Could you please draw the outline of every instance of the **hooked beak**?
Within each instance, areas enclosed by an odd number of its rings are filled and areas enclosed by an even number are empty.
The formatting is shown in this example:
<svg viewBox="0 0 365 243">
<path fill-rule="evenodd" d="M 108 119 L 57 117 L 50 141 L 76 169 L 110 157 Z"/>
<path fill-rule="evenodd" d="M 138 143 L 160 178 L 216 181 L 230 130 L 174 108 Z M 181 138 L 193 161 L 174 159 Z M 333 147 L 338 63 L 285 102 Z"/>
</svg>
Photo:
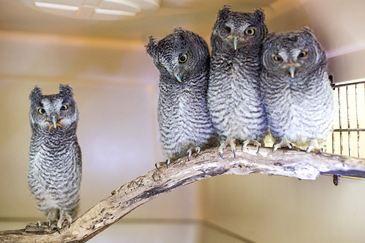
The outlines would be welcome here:
<svg viewBox="0 0 365 243">
<path fill-rule="evenodd" d="M 233 39 L 233 45 L 235 50 L 237 50 L 238 39 L 239 38 L 235 37 Z"/>
<path fill-rule="evenodd" d="M 57 116 L 56 115 L 52 115 L 52 124 L 50 125 L 48 130 L 49 130 L 53 127 L 56 128 L 58 126 L 62 128 L 64 126 L 56 121 L 60 121 L 62 118 L 59 120 L 57 120 Z"/>
<path fill-rule="evenodd" d="M 57 120 L 56 116 L 53 116 L 52 120 L 52 124 L 54 127 L 55 129 L 57 126 Z"/>
<path fill-rule="evenodd" d="M 177 73 L 174 74 L 174 75 L 176 79 L 180 82 L 182 82 L 180 75 Z"/>
<path fill-rule="evenodd" d="M 295 66 L 291 66 L 288 68 L 288 72 L 289 71 L 292 78 L 294 78 L 295 74 L 295 71 L 296 67 Z"/>
</svg>

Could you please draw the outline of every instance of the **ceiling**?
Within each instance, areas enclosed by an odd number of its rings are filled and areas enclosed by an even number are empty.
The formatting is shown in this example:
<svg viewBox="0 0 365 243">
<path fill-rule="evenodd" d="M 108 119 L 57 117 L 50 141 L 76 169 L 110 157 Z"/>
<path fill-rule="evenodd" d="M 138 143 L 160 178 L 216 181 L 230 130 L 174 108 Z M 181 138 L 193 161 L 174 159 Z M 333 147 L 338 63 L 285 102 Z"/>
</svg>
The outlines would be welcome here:
<svg viewBox="0 0 365 243">
<path fill-rule="evenodd" d="M 50 50 L 47 45 L 53 43 L 52 49 L 56 53 L 51 53 L 43 59 L 48 60 L 53 57 L 63 58 L 65 51 L 59 51 L 55 46 L 69 45 L 68 51 L 72 54 L 74 46 L 82 45 L 82 49 L 100 47 L 111 49 L 123 48 L 129 52 L 129 46 L 133 46 L 143 52 L 149 36 L 153 35 L 159 40 L 171 32 L 174 27 L 181 27 L 196 32 L 209 42 L 210 34 L 218 12 L 224 5 L 231 5 L 233 11 L 252 11 L 257 8 L 263 8 L 266 16 L 266 23 L 270 32 L 280 32 L 299 29 L 308 26 L 314 30 L 315 35 L 326 51 L 330 61 L 330 72 L 336 75 L 336 80 L 346 80 L 363 79 L 365 75 L 361 63 L 365 62 L 365 31 L 363 30 L 365 1 L 353 0 L 217 0 L 160 0 L 160 8 L 152 14 L 144 17 L 139 16 L 129 19 L 110 21 L 87 20 L 58 16 L 43 12 L 27 6 L 21 2 L 30 0 L 0 0 L 0 69 L 0 73 L 13 75 L 18 72 L 11 72 L 14 63 L 9 63 L 9 59 L 13 58 L 15 63 L 19 63 L 19 58 L 15 56 L 14 52 L 18 51 L 20 56 L 28 56 L 35 59 L 35 54 L 29 55 L 37 48 L 41 49 L 47 54 Z M 97 2 L 106 0 L 77 0 L 87 2 Z M 46 0 L 61 2 L 59 1 L 71 2 L 76 0 Z M 99 61 L 108 66 L 104 59 Z M 4 51 L 9 55 L 1 55 Z M 123 52 L 122 57 L 128 57 Z M 134 0 L 138 1 L 151 1 L 149 0 Z M 124 1 L 122 0 L 108 0 L 112 1 Z M 25 65 L 17 64 L 23 68 Z M 47 61 L 41 64 L 47 65 Z M 9 51 L 11 46 L 13 52 Z M 34 63 L 29 60 L 30 65 Z M 42 70 L 47 70 L 44 66 Z"/>
<path fill-rule="evenodd" d="M 60 35 L 68 35 L 84 37 L 113 38 L 111 39 L 128 40 L 145 39 L 147 35 L 162 33 L 167 30 L 170 31 L 175 27 L 183 27 L 202 32 L 201 35 L 207 34 L 211 31 L 211 27 L 206 28 L 213 25 L 216 17 L 217 11 L 225 5 L 231 5 L 234 11 L 252 11 L 257 7 L 269 8 L 276 0 L 227 0 L 223 1 L 199 0 L 164 0 L 160 1 L 160 9 L 151 16 L 112 21 L 103 21 L 76 19 L 49 14 L 29 7 L 17 0 L 1 0 L 0 7 L 0 30 L 11 31 L 17 31 L 29 33 Z"/>
</svg>

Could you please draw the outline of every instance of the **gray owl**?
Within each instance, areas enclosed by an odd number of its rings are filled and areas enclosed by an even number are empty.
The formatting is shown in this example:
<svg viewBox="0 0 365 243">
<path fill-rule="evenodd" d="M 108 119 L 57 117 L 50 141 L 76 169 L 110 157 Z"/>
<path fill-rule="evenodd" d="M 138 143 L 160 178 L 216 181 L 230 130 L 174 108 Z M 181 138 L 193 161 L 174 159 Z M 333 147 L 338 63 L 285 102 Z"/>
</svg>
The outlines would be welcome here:
<svg viewBox="0 0 365 243">
<path fill-rule="evenodd" d="M 255 10 L 254 13 L 232 12 L 228 6 L 226 6 L 218 12 L 218 15 L 212 31 L 211 40 L 212 52 L 208 93 L 208 106 L 211 116 L 213 125 L 221 139 L 221 144 L 219 151 L 220 156 L 222 157 L 224 147 L 229 144 L 235 156 L 235 141 L 243 142 L 242 149 L 249 144 L 253 144 L 260 148 L 259 140 L 262 140 L 268 131 L 267 119 L 259 91 L 259 74 L 261 70 L 261 59 L 262 41 L 267 34 L 267 30 L 264 13 L 260 10 Z"/>
<path fill-rule="evenodd" d="M 154 64 L 160 72 L 158 112 L 158 118 L 160 134 L 164 153 L 167 158 L 167 166 L 170 162 L 170 159 L 175 159 L 188 154 L 188 159 L 194 149 L 198 155 L 199 151 L 214 143 L 214 131 L 206 104 L 206 97 L 210 58 L 207 44 L 203 38 L 192 32 L 178 28 L 171 34 L 156 43 L 155 39 L 151 37 L 148 45 L 146 45 L 147 52 L 153 59 Z"/>
<path fill-rule="evenodd" d="M 28 184 L 31 194 L 36 198 L 38 209 L 46 214 L 49 228 L 53 221 L 58 221 L 57 226 L 58 230 L 62 227 L 62 223 L 66 218 L 70 226 L 72 222 L 72 217 L 76 217 L 80 192 L 80 186 L 82 169 L 81 158 L 81 151 L 77 140 L 76 131 L 78 119 L 78 111 L 76 103 L 74 99 L 71 87 L 66 85 L 60 85 L 60 90 L 59 94 L 49 95 L 42 95 L 41 89 L 37 87 L 33 89 L 30 95 L 31 106 L 30 107 L 30 123 L 32 131 L 29 159 Z"/>
<path fill-rule="evenodd" d="M 278 148 L 287 146 L 291 149 L 293 143 L 299 146 L 307 145 L 307 153 L 314 148 L 319 150 L 319 142 L 323 142 L 332 128 L 336 107 L 333 93 L 327 72 L 327 59 L 324 51 L 309 28 L 304 28 L 303 30 L 279 34 L 270 34 L 264 42 L 263 51 L 263 69 L 261 74 L 262 84 L 262 90 L 264 102 L 268 116 L 270 130 L 275 140 L 274 151 Z"/>
</svg>

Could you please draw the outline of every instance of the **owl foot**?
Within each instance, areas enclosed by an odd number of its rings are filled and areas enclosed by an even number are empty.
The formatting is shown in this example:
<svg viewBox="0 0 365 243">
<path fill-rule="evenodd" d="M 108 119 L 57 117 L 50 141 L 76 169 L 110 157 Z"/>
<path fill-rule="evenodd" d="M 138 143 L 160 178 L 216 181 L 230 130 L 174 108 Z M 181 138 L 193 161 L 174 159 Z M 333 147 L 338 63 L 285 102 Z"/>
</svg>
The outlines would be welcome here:
<svg viewBox="0 0 365 243">
<path fill-rule="evenodd" d="M 235 153 L 236 149 L 235 148 L 236 144 L 235 143 L 235 139 L 229 139 L 229 141 L 228 141 L 231 148 L 232 153 L 233 151 L 234 157 L 235 158 L 236 157 Z"/>
<path fill-rule="evenodd" d="M 72 218 L 67 211 L 63 210 L 60 210 L 60 217 L 57 224 L 57 230 L 59 234 L 60 232 L 61 227 L 62 229 L 62 224 L 65 219 L 68 221 L 68 224 L 69 228 L 72 222 Z"/>
<path fill-rule="evenodd" d="M 52 221 L 56 221 L 57 219 L 57 211 L 59 210 L 55 209 L 53 209 L 49 211 L 48 214 L 47 219 L 47 223 L 48 229 L 50 229 L 52 222 Z"/>
<path fill-rule="evenodd" d="M 201 150 L 200 147 L 196 147 L 195 149 L 196 153 L 195 152 L 195 157 L 197 157 Z"/>
<path fill-rule="evenodd" d="M 161 164 L 165 164 L 167 169 L 168 167 L 168 166 L 170 163 L 170 159 L 167 159 L 166 162 L 159 162 L 155 163 L 155 167 L 158 171 L 161 166 Z"/>
<path fill-rule="evenodd" d="M 309 143 L 309 146 L 307 147 L 306 152 L 307 153 L 311 152 L 314 148 L 315 149 L 321 150 L 321 149 L 318 144 L 318 142 L 315 138 L 313 141 L 312 139 Z M 322 152 L 319 153 L 323 153 L 323 149 L 322 148 Z"/>
<path fill-rule="evenodd" d="M 39 221 L 37 221 L 37 228 L 39 229 L 41 225 L 41 222 Z"/>
<path fill-rule="evenodd" d="M 188 155 L 187 156 L 188 161 L 190 161 L 190 157 L 192 153 L 192 149 L 189 149 L 187 152 Z"/>
<path fill-rule="evenodd" d="M 223 160 L 223 149 L 227 146 L 227 142 L 225 141 L 221 141 L 220 144 L 220 146 L 218 150 L 219 155 Z"/>
<path fill-rule="evenodd" d="M 224 141 L 221 141 L 220 147 L 219 147 L 218 151 L 221 158 L 223 159 L 223 150 L 229 143 L 229 145 L 231 148 L 232 153 L 233 151 L 234 157 L 236 157 L 235 152 L 236 151 L 235 148 L 235 139 L 228 138 Z"/>
<path fill-rule="evenodd" d="M 261 143 L 256 140 L 250 139 L 247 140 L 246 139 L 242 145 L 241 150 L 242 152 L 244 148 L 245 150 L 248 144 L 252 144 L 256 146 L 257 150 L 256 153 L 258 153 L 260 149 L 261 145 Z"/>
<path fill-rule="evenodd" d="M 289 149 L 293 149 L 293 145 L 291 144 L 289 140 L 285 139 L 283 139 L 280 143 L 274 144 L 273 148 L 273 152 L 274 152 L 279 148 L 284 147 L 288 147 Z"/>
</svg>

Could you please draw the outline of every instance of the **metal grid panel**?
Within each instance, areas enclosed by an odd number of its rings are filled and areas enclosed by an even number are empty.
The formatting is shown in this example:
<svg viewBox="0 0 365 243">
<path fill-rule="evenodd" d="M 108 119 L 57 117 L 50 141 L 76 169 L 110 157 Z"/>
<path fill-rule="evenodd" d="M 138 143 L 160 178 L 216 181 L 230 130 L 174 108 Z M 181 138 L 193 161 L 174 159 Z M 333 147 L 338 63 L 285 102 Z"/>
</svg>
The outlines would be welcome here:
<svg viewBox="0 0 365 243">
<path fill-rule="evenodd" d="M 325 148 L 330 147 L 332 151 L 327 151 L 336 154 L 352 156 L 360 158 L 364 151 L 361 151 L 360 143 L 365 144 L 365 136 L 360 136 L 365 130 L 365 81 L 361 81 L 356 83 L 336 84 L 332 84 L 338 103 L 338 115 L 335 122 L 335 128 L 331 135 L 332 144 L 326 143 Z M 356 148 L 351 147 L 356 143 Z M 364 89 L 364 92 L 359 91 Z M 331 81 L 332 77 L 330 77 Z"/>
</svg>

